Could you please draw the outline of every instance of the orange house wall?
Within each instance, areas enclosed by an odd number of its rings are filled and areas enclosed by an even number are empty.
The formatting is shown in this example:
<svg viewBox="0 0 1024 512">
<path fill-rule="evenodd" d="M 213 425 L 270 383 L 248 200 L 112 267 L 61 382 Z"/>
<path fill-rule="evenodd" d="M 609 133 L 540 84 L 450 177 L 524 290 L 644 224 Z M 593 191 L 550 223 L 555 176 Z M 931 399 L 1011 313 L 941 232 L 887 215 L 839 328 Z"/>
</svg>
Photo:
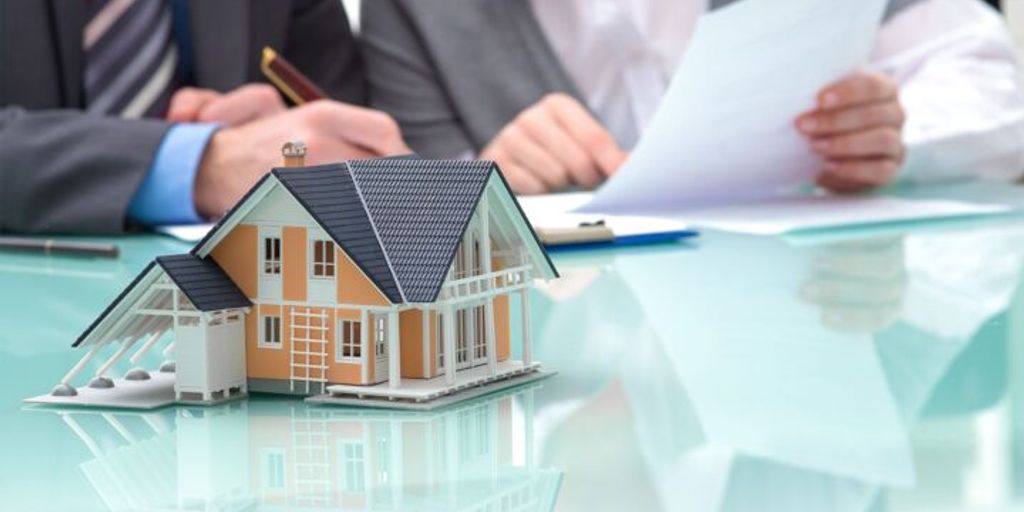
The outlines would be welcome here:
<svg viewBox="0 0 1024 512">
<path fill-rule="evenodd" d="M 328 347 L 328 379 L 330 383 L 351 384 L 363 384 L 362 379 L 362 367 L 361 363 L 342 363 L 336 362 L 335 354 L 337 349 L 336 344 L 338 340 L 337 334 L 337 330 L 340 326 L 342 321 L 346 320 L 360 322 L 360 314 L 359 310 L 338 309 L 334 313 L 334 320 L 332 323 Z"/>
<path fill-rule="evenodd" d="M 286 380 L 290 379 L 291 321 L 292 306 L 256 305 L 246 319 L 247 374 L 249 378 Z M 258 264 L 259 258 L 258 229 L 257 225 L 239 224 L 211 251 L 211 256 L 237 284 L 247 297 L 256 299 L 258 292 Z M 302 302 L 308 299 L 308 233 L 304 226 L 284 226 L 282 230 L 282 300 Z M 339 302 L 364 305 L 389 305 L 388 301 L 340 248 L 336 248 L 336 265 Z M 327 378 L 331 383 L 362 384 L 362 365 L 358 363 L 339 363 L 335 361 L 336 330 L 339 319 L 360 320 L 360 311 L 339 309 L 329 313 L 328 332 Z M 281 316 L 282 345 L 280 349 L 259 348 L 259 320 L 267 314 Z M 370 356 L 368 381 L 373 382 L 373 364 Z M 418 376 L 422 378 L 422 350 L 420 347 L 420 363 Z M 414 347 L 407 350 L 412 354 Z"/>
<path fill-rule="evenodd" d="M 388 300 L 362 272 L 343 251 L 336 247 L 335 257 L 337 273 L 337 298 L 339 303 L 351 304 L 389 306 Z"/>
<path fill-rule="evenodd" d="M 502 361 L 509 359 L 511 355 L 510 326 L 510 298 L 508 294 L 497 296 L 493 301 L 494 327 L 495 331 L 497 360 Z M 500 259 L 496 258 L 492 258 L 492 271 L 497 271 L 505 268 Z"/>
<path fill-rule="evenodd" d="M 287 309 L 277 305 L 256 305 L 247 320 L 247 351 L 246 355 L 247 373 L 249 378 L 286 380 L 290 378 L 289 372 L 290 328 Z M 282 319 L 282 345 L 280 349 L 260 348 L 258 343 L 259 323 L 264 315 L 279 315 Z"/>
<path fill-rule="evenodd" d="M 502 295 L 495 298 L 493 302 L 494 326 L 496 341 L 496 355 L 498 361 L 504 361 L 510 358 L 511 354 L 510 331 L 510 300 L 508 295 Z"/>
<path fill-rule="evenodd" d="M 423 314 L 422 310 L 407 310 L 399 313 L 400 348 L 401 362 L 401 377 L 406 378 L 425 378 L 423 371 Z"/>
<path fill-rule="evenodd" d="M 255 298 L 257 294 L 258 236 L 257 226 L 252 225 L 238 225 L 217 245 L 211 253 L 211 257 L 225 272 L 247 297 Z"/>
<path fill-rule="evenodd" d="M 286 226 L 282 228 L 282 298 L 287 301 L 307 301 L 307 285 L 308 281 L 307 266 L 307 257 L 306 228 Z"/>
<path fill-rule="evenodd" d="M 291 347 L 290 306 L 261 305 L 253 310 L 246 320 L 247 369 L 250 378 L 289 380 L 289 354 Z M 231 231 L 210 254 L 250 299 L 257 297 L 258 263 L 258 230 L 256 226 L 240 224 Z M 402 352 L 401 371 L 403 378 L 427 378 L 437 376 L 437 312 L 430 312 L 426 348 L 423 343 L 422 310 L 400 312 L 400 327 Z M 285 226 L 282 230 L 283 244 L 282 294 L 286 301 L 303 301 L 307 299 L 308 267 L 308 241 L 306 227 Z M 337 296 L 340 303 L 388 306 L 388 301 L 340 248 L 336 248 Z M 358 311 L 336 309 L 333 321 L 329 322 L 328 379 L 331 383 L 362 384 L 362 369 L 360 363 L 336 363 L 334 356 L 336 338 L 335 329 L 340 319 L 360 320 Z M 510 299 L 504 295 L 494 298 L 494 321 L 498 361 L 508 360 L 511 355 L 510 324 Z M 262 349 L 258 347 L 259 319 L 264 314 L 280 314 L 282 319 L 282 349 Z M 368 355 L 367 382 L 374 382 L 373 352 Z M 372 329 L 367 325 L 367 349 L 372 352 Z M 423 374 L 424 349 L 428 355 L 428 375 Z M 501 269 L 500 261 L 491 262 L 495 269 Z"/>
</svg>

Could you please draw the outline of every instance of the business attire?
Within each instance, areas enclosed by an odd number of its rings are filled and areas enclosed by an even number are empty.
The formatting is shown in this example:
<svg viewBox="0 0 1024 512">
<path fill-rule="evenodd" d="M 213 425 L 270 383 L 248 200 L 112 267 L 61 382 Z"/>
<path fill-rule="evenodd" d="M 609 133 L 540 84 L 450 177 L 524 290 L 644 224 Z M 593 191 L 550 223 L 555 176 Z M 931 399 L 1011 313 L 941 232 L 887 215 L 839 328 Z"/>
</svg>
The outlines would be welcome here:
<svg viewBox="0 0 1024 512">
<path fill-rule="evenodd" d="M 201 156 L 216 125 L 172 124 L 161 120 L 173 92 L 184 85 L 227 91 L 246 83 L 263 81 L 258 64 L 263 45 L 273 46 L 337 100 L 363 104 L 365 90 L 357 50 L 344 9 L 337 0 L 40 0 L 36 1 L 0 0 L 0 231 L 102 233 L 120 233 L 130 223 L 157 224 L 199 220 L 192 204 L 192 187 Z"/>
<path fill-rule="evenodd" d="M 375 0 L 362 8 L 362 35 L 372 105 L 396 117 L 411 148 L 424 155 L 446 157 L 478 153 L 512 118 L 550 92 L 570 94 L 590 109 L 624 149 L 633 147 L 653 114 L 683 54 L 700 15 L 739 0 L 563 0 L 449 1 Z M 904 134 L 910 150 L 905 176 L 947 177 L 971 168 L 978 172 L 1021 169 L 1024 162 L 1020 137 L 1024 124 L 1024 98 L 1019 87 L 1012 43 L 998 14 L 976 0 L 894 0 L 888 4 L 869 66 L 895 76 L 902 84 L 902 101 L 909 115 Z"/>
</svg>

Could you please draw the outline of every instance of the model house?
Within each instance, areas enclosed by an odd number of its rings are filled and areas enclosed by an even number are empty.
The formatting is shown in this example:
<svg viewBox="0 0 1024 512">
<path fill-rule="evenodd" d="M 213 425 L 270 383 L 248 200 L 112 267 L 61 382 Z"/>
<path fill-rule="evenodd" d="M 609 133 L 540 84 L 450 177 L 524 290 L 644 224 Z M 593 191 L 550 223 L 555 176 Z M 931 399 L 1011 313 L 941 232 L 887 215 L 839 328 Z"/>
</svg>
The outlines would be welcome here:
<svg viewBox="0 0 1024 512">
<path fill-rule="evenodd" d="M 558 275 L 494 162 L 393 158 L 273 169 L 188 254 L 156 258 L 73 344 L 87 353 L 50 394 L 38 401 L 152 408 L 172 401 L 213 403 L 255 391 L 307 395 L 324 402 L 411 406 L 451 401 L 545 375 L 531 358 L 528 288 L 535 279 L 553 279 Z M 120 380 L 111 375 L 124 358 L 135 364 L 159 346 L 169 358 L 157 372 L 130 368 Z M 88 387 L 75 387 L 72 380 L 88 368 L 95 368 Z M 512 340 L 512 316 L 520 323 L 517 339 Z M 301 163 L 301 154 L 288 156 L 285 162 Z M 519 344 L 520 359 L 512 359 L 513 344 Z"/>
</svg>

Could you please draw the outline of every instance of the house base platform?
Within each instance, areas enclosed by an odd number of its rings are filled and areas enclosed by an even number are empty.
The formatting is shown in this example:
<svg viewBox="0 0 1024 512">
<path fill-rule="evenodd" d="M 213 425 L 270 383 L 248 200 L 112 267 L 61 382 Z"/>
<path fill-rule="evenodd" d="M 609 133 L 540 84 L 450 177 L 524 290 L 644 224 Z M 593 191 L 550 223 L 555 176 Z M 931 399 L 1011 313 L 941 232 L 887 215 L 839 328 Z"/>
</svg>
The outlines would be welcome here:
<svg viewBox="0 0 1024 512">
<path fill-rule="evenodd" d="M 175 377 L 174 372 L 159 372 L 153 371 L 147 380 L 112 379 L 113 386 L 109 388 L 93 388 L 86 386 L 76 388 L 77 396 L 57 396 L 47 394 L 25 399 L 25 403 L 62 406 L 105 407 L 103 408 L 150 410 L 174 404 L 191 405 L 215 405 L 247 397 L 246 393 L 235 393 L 225 398 L 210 401 L 200 400 L 176 400 L 174 391 Z"/>
<path fill-rule="evenodd" d="M 328 393 L 307 398 L 307 402 L 319 404 L 414 410 L 431 410 L 476 397 L 553 376 L 555 372 L 543 370 L 539 362 L 526 365 L 519 361 L 507 361 L 498 363 L 496 372 L 492 375 L 486 365 L 459 371 L 454 384 L 448 384 L 444 376 L 428 379 L 402 378 L 400 389 L 391 389 L 387 382 L 371 386 L 345 385 L 332 385 L 327 387 Z"/>
</svg>

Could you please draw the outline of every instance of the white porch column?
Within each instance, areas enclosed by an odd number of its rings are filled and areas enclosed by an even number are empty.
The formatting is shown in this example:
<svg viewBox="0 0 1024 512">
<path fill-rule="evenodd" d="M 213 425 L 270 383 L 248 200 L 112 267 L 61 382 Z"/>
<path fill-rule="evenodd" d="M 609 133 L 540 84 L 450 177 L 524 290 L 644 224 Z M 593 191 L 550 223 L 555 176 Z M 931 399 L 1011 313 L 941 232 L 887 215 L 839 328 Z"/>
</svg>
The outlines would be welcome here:
<svg viewBox="0 0 1024 512">
<path fill-rule="evenodd" d="M 488 372 L 494 376 L 497 372 L 496 335 L 494 325 L 493 291 L 495 278 L 491 277 L 486 282 L 486 293 L 484 315 Z M 490 218 L 489 213 L 489 199 L 486 189 L 480 201 L 480 236 L 481 256 L 484 274 L 490 274 L 492 270 L 491 239 L 489 233 Z"/>
<path fill-rule="evenodd" d="M 388 325 L 387 332 L 389 348 L 388 351 L 388 357 L 389 371 L 388 376 L 389 388 L 396 389 L 401 386 L 401 375 L 400 373 L 401 363 L 399 321 L 399 316 L 397 311 L 393 310 L 388 313 Z"/>
<path fill-rule="evenodd" d="M 522 362 L 524 366 L 531 364 L 532 360 L 531 334 L 530 325 L 529 290 L 530 289 L 524 287 L 520 291 L 522 330 Z"/>
<path fill-rule="evenodd" d="M 128 338 L 123 342 L 121 347 L 98 369 L 95 375 L 95 378 L 103 378 L 108 371 L 124 356 L 141 337 L 137 338 Z"/>
<path fill-rule="evenodd" d="M 370 379 L 370 365 L 377 361 L 376 347 L 367 341 L 374 338 L 369 334 L 372 333 L 374 328 L 370 314 L 365 309 L 359 312 L 359 359 L 362 363 L 362 369 L 359 376 L 363 384 L 371 384 Z M 374 378 L 376 381 L 377 377 L 375 374 Z"/>
<path fill-rule="evenodd" d="M 70 385 L 70 382 L 83 370 L 87 363 L 92 360 L 102 347 L 103 346 L 98 344 L 93 346 L 86 355 L 82 357 L 80 361 L 68 372 L 60 382 L 65 385 Z"/>
<path fill-rule="evenodd" d="M 146 352 L 150 350 L 166 331 L 160 330 L 153 333 L 147 341 L 143 345 L 129 360 L 134 364 L 138 363 Z"/>
<path fill-rule="evenodd" d="M 453 385 L 457 379 L 455 375 L 456 369 L 455 338 L 455 327 L 453 311 L 450 304 L 444 305 L 444 311 L 442 319 L 443 323 L 444 363 L 446 382 L 449 385 Z"/>
</svg>

